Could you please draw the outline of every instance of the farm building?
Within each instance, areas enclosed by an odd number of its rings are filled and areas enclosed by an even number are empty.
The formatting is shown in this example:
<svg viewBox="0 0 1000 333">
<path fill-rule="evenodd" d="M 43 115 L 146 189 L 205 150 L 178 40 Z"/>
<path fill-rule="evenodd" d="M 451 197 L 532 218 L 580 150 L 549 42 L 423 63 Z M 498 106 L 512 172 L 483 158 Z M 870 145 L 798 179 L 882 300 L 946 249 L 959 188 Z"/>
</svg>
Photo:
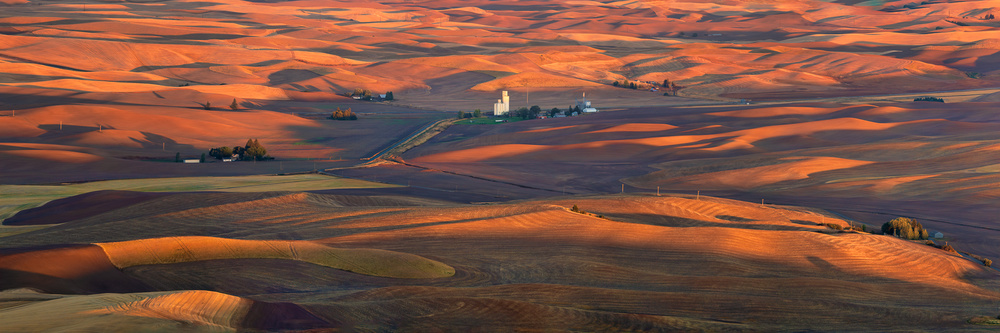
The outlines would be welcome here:
<svg viewBox="0 0 1000 333">
<path fill-rule="evenodd" d="M 510 110 L 510 105 L 508 93 L 507 91 L 502 91 L 502 95 L 501 99 L 498 99 L 493 108 L 494 111 L 493 116 L 499 116 L 508 114 Z"/>
<path fill-rule="evenodd" d="M 598 112 L 598 110 L 597 109 L 592 107 L 591 105 L 591 101 L 590 101 L 586 99 L 586 95 L 584 92 L 582 100 L 580 99 L 576 100 L 576 107 L 580 109 L 582 113 L 589 113 Z"/>
</svg>

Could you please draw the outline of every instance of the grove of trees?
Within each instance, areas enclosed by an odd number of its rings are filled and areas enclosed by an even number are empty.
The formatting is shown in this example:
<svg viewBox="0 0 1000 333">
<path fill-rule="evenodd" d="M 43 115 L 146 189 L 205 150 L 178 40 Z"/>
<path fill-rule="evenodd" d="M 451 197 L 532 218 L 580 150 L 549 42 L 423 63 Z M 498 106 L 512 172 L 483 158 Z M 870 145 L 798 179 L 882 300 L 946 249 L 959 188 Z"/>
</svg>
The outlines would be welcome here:
<svg viewBox="0 0 1000 333">
<path fill-rule="evenodd" d="M 924 240 L 928 239 L 928 233 L 919 222 L 911 218 L 903 217 L 898 217 L 885 223 L 881 227 L 883 234 L 888 235 L 894 235 L 902 239 L 915 240 L 921 239 Z"/>
<path fill-rule="evenodd" d="M 273 157 L 269 156 L 265 147 L 259 143 L 258 139 L 248 139 L 247 143 L 243 146 L 227 147 L 221 147 L 213 148 L 209 151 L 208 155 L 219 159 L 230 158 L 235 155 L 239 160 L 254 161 L 260 161 L 273 159 Z"/>
<path fill-rule="evenodd" d="M 341 110 L 338 106 L 335 111 L 333 111 L 331 115 L 331 119 L 338 120 L 357 120 L 358 118 L 356 114 L 351 111 L 351 107 L 346 110 Z"/>
<path fill-rule="evenodd" d="M 943 104 L 944 100 L 943 99 L 935 97 L 927 96 L 923 96 L 925 97 L 919 97 L 914 99 L 914 101 L 923 101 L 942 102 Z"/>
<path fill-rule="evenodd" d="M 529 108 L 522 107 L 512 112 L 513 116 L 522 118 L 523 119 L 532 119 L 536 118 L 541 113 L 541 109 L 538 105 L 534 105 Z"/>
</svg>

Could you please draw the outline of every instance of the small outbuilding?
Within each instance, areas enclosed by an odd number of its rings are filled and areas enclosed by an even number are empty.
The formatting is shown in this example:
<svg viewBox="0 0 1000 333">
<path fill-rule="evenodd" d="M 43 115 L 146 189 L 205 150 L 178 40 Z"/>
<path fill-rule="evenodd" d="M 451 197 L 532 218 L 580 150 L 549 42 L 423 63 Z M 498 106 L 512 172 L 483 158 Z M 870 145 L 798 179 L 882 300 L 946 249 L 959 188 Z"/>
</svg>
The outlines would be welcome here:
<svg viewBox="0 0 1000 333">
<path fill-rule="evenodd" d="M 944 238 L 944 234 L 940 232 L 936 232 L 933 236 L 934 238 L 939 239 Z"/>
<path fill-rule="evenodd" d="M 200 159 L 184 159 L 183 162 L 186 163 L 192 164 L 195 163 L 201 163 Z"/>
</svg>

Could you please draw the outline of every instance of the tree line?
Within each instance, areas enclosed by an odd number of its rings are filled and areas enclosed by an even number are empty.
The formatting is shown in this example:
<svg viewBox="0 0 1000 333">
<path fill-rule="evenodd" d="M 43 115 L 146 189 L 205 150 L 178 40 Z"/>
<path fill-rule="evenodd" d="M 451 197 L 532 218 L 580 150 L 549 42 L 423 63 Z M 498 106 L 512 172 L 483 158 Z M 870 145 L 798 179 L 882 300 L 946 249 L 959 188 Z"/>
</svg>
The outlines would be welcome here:
<svg viewBox="0 0 1000 333">
<path fill-rule="evenodd" d="M 619 81 L 615 80 L 612 85 L 615 87 L 619 87 L 623 88 L 636 90 L 641 89 L 645 89 L 650 88 L 656 86 L 656 83 L 649 83 L 632 81 L 626 80 Z M 668 79 L 664 79 L 663 83 L 659 85 L 667 91 L 663 94 L 666 96 L 671 95 L 676 96 L 676 92 L 682 87 L 676 86 L 673 82 Z"/>
<path fill-rule="evenodd" d="M 259 161 L 275 159 L 268 155 L 265 147 L 259 143 L 258 139 L 248 139 L 247 143 L 243 146 L 235 146 L 231 148 L 224 146 L 210 149 L 209 156 L 215 157 L 216 159 L 235 158 L 239 160 L 250 161 Z"/>
</svg>

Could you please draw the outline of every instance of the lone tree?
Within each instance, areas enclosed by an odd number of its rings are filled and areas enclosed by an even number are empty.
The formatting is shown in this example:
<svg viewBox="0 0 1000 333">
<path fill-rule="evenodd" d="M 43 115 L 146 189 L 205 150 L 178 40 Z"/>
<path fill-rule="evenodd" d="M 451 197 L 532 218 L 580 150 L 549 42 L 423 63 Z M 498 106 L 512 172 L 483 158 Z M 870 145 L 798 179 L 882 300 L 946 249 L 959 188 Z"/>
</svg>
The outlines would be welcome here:
<svg viewBox="0 0 1000 333">
<path fill-rule="evenodd" d="M 531 106 L 529 110 L 530 114 L 530 118 L 535 118 L 540 114 L 542 110 L 538 105 L 533 105 L 535 106 Z"/>
<path fill-rule="evenodd" d="M 210 110 L 212 109 L 211 104 L 208 100 L 204 105 L 204 109 L 206 110 Z"/>
<path fill-rule="evenodd" d="M 179 152 L 178 151 L 175 155 L 175 161 L 176 163 L 180 163 L 182 162 L 181 157 Z"/>
<path fill-rule="evenodd" d="M 204 153 L 202 153 L 200 157 L 199 163 L 205 163 L 206 161 L 206 154 Z"/>
<path fill-rule="evenodd" d="M 928 233 L 919 222 L 913 219 L 904 217 L 898 217 L 889 221 L 882 225 L 882 232 L 886 235 L 895 235 L 902 239 L 915 240 L 928 238 Z"/>
<path fill-rule="evenodd" d="M 667 88 L 670 86 L 670 82 L 669 79 L 664 79 L 662 86 L 662 87 Z"/>
<path fill-rule="evenodd" d="M 394 100 L 393 92 L 391 91 L 387 91 L 386 94 L 385 100 L 390 101 Z"/>
<path fill-rule="evenodd" d="M 229 107 L 233 110 L 235 111 L 239 109 L 239 105 L 238 105 L 236 100 L 235 97 Z"/>
</svg>

